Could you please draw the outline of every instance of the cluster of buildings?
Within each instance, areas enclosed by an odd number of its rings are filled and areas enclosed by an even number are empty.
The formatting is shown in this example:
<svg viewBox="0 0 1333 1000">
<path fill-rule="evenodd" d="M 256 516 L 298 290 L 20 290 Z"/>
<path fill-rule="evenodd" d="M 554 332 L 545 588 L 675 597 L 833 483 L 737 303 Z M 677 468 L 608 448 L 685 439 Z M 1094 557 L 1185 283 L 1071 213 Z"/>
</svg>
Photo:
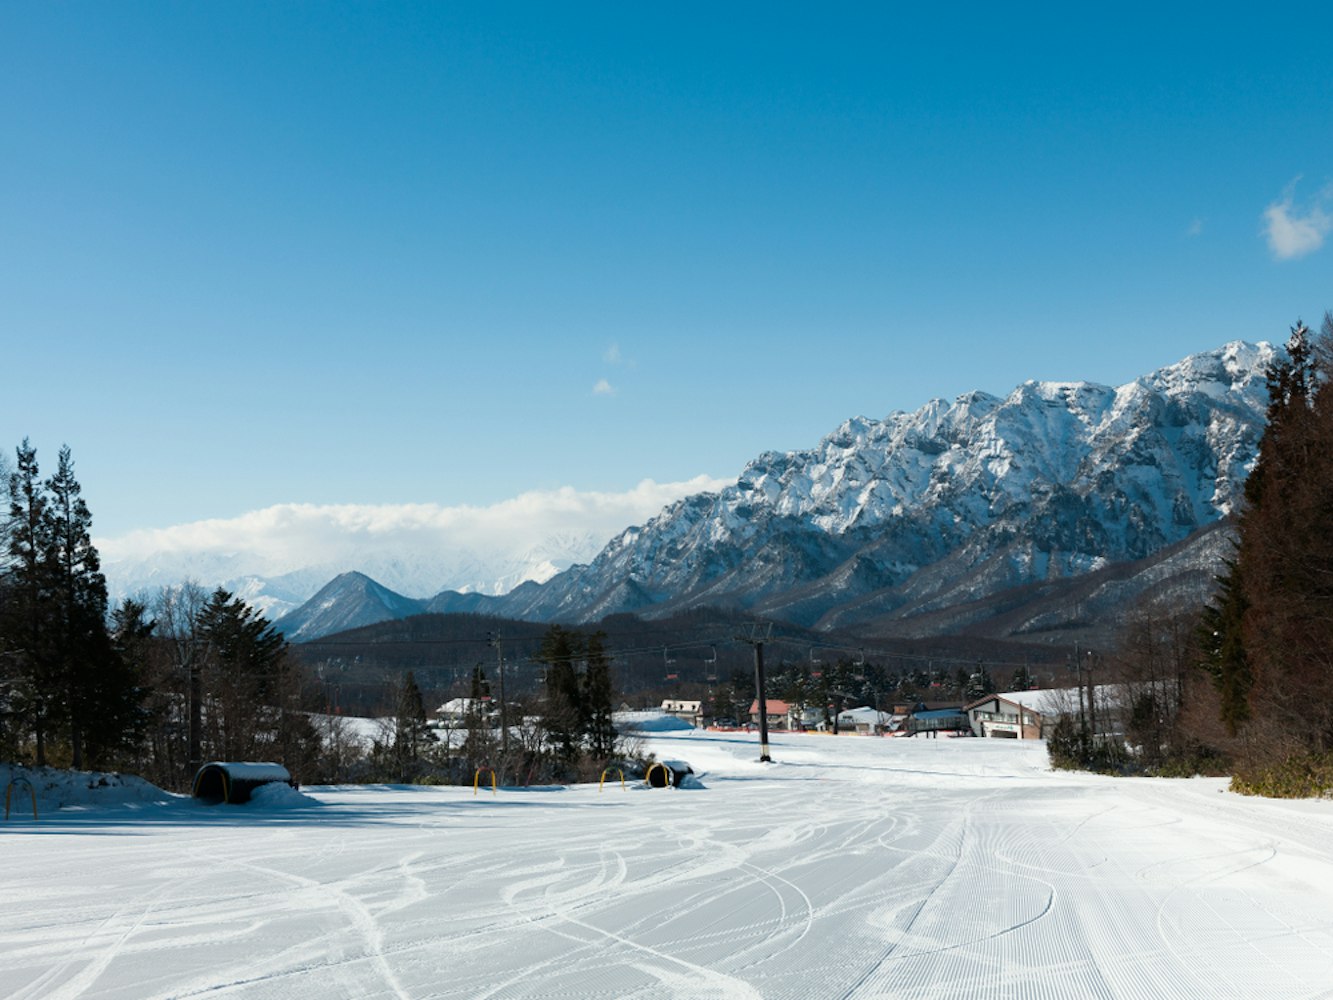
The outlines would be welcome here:
<svg viewBox="0 0 1333 1000">
<path fill-rule="evenodd" d="M 1061 714 L 1070 712 L 1071 692 L 1059 688 L 987 695 L 964 705 L 896 705 L 888 712 L 869 707 L 846 709 L 827 720 L 823 711 L 772 699 L 766 701 L 767 725 L 772 731 L 816 731 L 857 733 L 869 735 L 968 734 L 979 737 L 1026 739 L 1042 739 Z M 704 702 L 692 700 L 665 700 L 660 711 L 700 729 L 714 722 L 706 716 Z M 748 726 L 759 725 L 759 705 L 757 700 L 750 705 Z"/>
<path fill-rule="evenodd" d="M 767 699 L 767 724 L 771 731 L 854 733 L 868 735 L 932 736 L 941 733 L 995 738 L 1042 739 L 1062 714 L 1077 714 L 1077 697 L 1072 690 L 1045 689 L 987 695 L 966 704 L 937 704 L 895 705 L 890 712 L 866 706 L 842 710 L 828 719 L 821 709 L 793 705 L 779 699 Z M 485 699 L 454 698 L 435 711 L 440 724 L 459 726 L 478 716 L 492 720 L 498 717 L 498 703 Z M 658 713 L 697 728 L 717 727 L 717 721 L 709 716 L 705 701 L 668 699 L 662 702 Z M 758 727 L 760 714 L 757 699 L 738 727 Z"/>
</svg>

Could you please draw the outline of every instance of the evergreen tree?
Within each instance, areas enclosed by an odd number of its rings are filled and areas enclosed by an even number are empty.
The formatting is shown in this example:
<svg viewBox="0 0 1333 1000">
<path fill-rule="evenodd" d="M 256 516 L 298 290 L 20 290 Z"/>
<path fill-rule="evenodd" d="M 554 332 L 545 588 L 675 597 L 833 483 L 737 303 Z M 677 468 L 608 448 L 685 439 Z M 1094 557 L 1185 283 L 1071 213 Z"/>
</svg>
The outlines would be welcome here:
<svg viewBox="0 0 1333 1000">
<path fill-rule="evenodd" d="M 1218 688 L 1223 719 L 1231 732 L 1243 734 L 1241 770 L 1256 770 L 1305 754 L 1316 756 L 1333 752 L 1333 616 L 1328 613 L 1333 604 L 1333 484 L 1333 384 L 1328 366 L 1333 359 L 1333 317 L 1327 316 L 1317 342 L 1301 322 L 1292 329 L 1286 353 L 1270 366 L 1267 376 L 1270 399 L 1267 422 L 1256 465 L 1245 488 L 1246 505 L 1238 520 L 1239 543 L 1235 561 L 1221 580 L 1217 597 L 1205 614 L 1201 637 L 1205 666 Z"/>
<path fill-rule="evenodd" d="M 149 722 L 149 712 L 146 706 L 148 665 L 153 656 L 155 622 L 148 615 L 147 607 L 142 602 L 126 598 L 112 613 L 110 630 L 111 658 L 102 676 L 107 682 L 96 684 L 92 699 L 102 708 L 89 719 L 88 734 L 90 760 L 105 763 L 119 754 L 130 752 L 139 747 Z"/>
<path fill-rule="evenodd" d="M 979 663 L 976 671 L 968 676 L 963 692 L 964 700 L 968 702 L 974 701 L 988 694 L 994 693 L 995 687 L 992 677 L 984 664 Z"/>
<path fill-rule="evenodd" d="M 547 665 L 543 719 L 556 759 L 565 764 L 573 764 L 581 754 L 585 715 L 576 663 L 581 653 L 580 635 L 553 624 L 544 636 L 536 660 Z"/>
<path fill-rule="evenodd" d="M 17 741 L 31 736 L 37 766 L 47 764 L 47 736 L 53 713 L 53 652 L 45 622 L 51 599 L 51 585 L 44 532 L 47 498 L 42 488 L 36 451 L 26 438 L 16 451 L 16 464 L 9 481 L 10 503 L 8 529 L 9 572 L 6 600 L 3 611 L 3 629 L 6 639 L 6 653 L 12 668 L 11 719 L 18 732 Z"/>
<path fill-rule="evenodd" d="M 768 681 L 767 688 L 796 711 L 800 711 L 813 704 L 817 703 L 818 699 L 815 693 L 815 680 L 811 676 L 807 664 L 800 664 L 783 669 Z"/>
<path fill-rule="evenodd" d="M 42 483 L 35 449 L 26 438 L 17 451 L 17 464 L 9 482 L 8 556 L 7 600 L 0 621 L 3 644 L 17 675 L 11 711 L 20 728 L 31 735 L 38 764 L 45 764 L 53 739 L 67 739 L 70 763 L 78 769 L 129 740 L 138 721 L 138 688 L 117 661 L 107 629 L 107 593 L 98 555 L 91 541 L 91 515 L 75 475 L 69 447 L 61 447 L 56 473 Z M 97 753 L 88 753 L 90 740 Z"/>
<path fill-rule="evenodd" d="M 1205 607 L 1201 618 L 1199 640 L 1203 658 L 1203 667 L 1212 678 L 1221 702 L 1219 715 L 1233 737 L 1250 717 L 1249 697 L 1253 682 L 1242 632 L 1247 604 L 1237 562 L 1228 560 L 1226 573 L 1218 577 L 1218 591 L 1213 603 Z"/>
<path fill-rule="evenodd" d="M 399 692 L 395 730 L 395 756 L 399 764 L 400 780 L 404 782 L 411 780 L 419 766 L 423 752 L 428 745 L 436 740 L 428 720 L 423 698 L 412 671 L 408 671 Z"/>
<path fill-rule="evenodd" d="M 491 698 L 489 684 L 480 662 L 473 670 L 469 691 L 466 716 L 466 734 L 463 746 L 463 751 L 470 772 L 481 766 L 491 766 L 493 744 L 489 709 Z"/>
<path fill-rule="evenodd" d="M 202 672 L 205 732 L 214 757 L 227 760 L 261 760 L 266 751 L 280 741 L 280 730 L 293 720 L 289 719 L 299 693 L 294 666 L 288 658 L 286 641 L 262 615 L 222 588 L 216 589 L 199 613 L 199 633 L 207 648 Z"/>
<path fill-rule="evenodd" d="M 1251 702 L 1253 718 L 1263 717 L 1265 723 L 1299 731 L 1313 751 L 1333 750 L 1333 705 L 1328 696 L 1333 678 L 1333 573 L 1333 502 L 1333 394 L 1328 371 L 1318 371 L 1315 359 L 1328 353 L 1312 349 L 1307 328 L 1299 323 L 1288 345 L 1289 362 L 1277 365 L 1270 379 L 1270 422 L 1262 442 L 1255 485 L 1246 491 L 1249 503 L 1241 522 L 1240 573 L 1246 601 L 1244 638 L 1254 678 Z M 1320 339 L 1333 343 L 1333 318 L 1326 317 Z"/>
<path fill-rule="evenodd" d="M 88 671 L 80 683 L 80 696 L 85 700 L 85 713 L 82 720 L 83 750 L 88 766 L 103 769 L 118 765 L 132 756 L 142 739 L 149 718 L 145 704 L 148 694 L 144 681 L 144 668 L 150 645 L 153 623 L 145 618 L 143 606 L 127 600 L 112 613 L 110 630 L 100 629 L 95 639 L 97 669 Z"/>
<path fill-rule="evenodd" d="M 1026 665 L 1021 665 L 1014 670 L 1011 682 L 1015 691 L 1024 691 L 1032 689 L 1034 685 L 1032 673 Z"/>
<path fill-rule="evenodd" d="M 617 738 L 612 719 L 613 707 L 613 688 L 610 659 L 604 648 L 605 634 L 599 631 L 588 638 L 586 646 L 586 665 L 583 682 L 583 698 L 585 706 L 586 732 L 588 753 L 599 763 L 606 762 L 616 751 Z"/>
<path fill-rule="evenodd" d="M 70 450 L 66 445 L 59 451 L 57 472 L 44 483 L 48 499 L 41 526 L 53 602 L 45 625 L 51 632 L 54 677 L 63 705 L 62 715 L 71 745 L 72 764 L 77 770 L 84 766 L 84 746 L 88 730 L 96 717 L 103 742 L 116 742 L 116 728 L 132 723 L 134 690 L 116 690 L 117 685 L 127 683 L 116 667 L 107 628 L 107 591 L 97 552 L 91 542 L 91 515 L 74 474 Z"/>
</svg>

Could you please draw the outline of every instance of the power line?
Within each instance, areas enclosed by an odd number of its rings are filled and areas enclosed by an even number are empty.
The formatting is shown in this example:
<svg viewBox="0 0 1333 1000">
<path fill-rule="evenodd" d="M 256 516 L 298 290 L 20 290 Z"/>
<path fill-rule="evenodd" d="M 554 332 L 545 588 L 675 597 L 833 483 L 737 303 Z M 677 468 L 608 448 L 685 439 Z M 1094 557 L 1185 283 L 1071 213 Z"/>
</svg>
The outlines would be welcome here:
<svg viewBox="0 0 1333 1000">
<path fill-rule="evenodd" d="M 790 636 L 772 635 L 770 623 L 765 645 L 779 645 L 813 652 L 817 650 L 844 654 L 850 659 L 864 663 L 894 660 L 901 662 L 950 666 L 973 666 L 979 661 L 988 667 L 1005 668 L 1033 667 L 1033 660 L 1006 660 L 974 655 L 905 652 L 875 645 L 822 642 Z M 463 637 L 459 638 L 396 638 L 380 640 L 341 640 L 326 637 L 293 645 L 298 649 L 316 647 L 336 648 L 355 647 L 450 646 L 485 646 L 490 644 L 487 638 Z M 746 636 L 719 636 L 668 643 L 654 642 L 650 645 L 607 648 L 606 653 L 614 658 L 649 654 L 660 655 L 664 649 L 671 652 L 720 646 L 732 642 L 750 643 Z M 510 645 L 539 644 L 541 638 L 534 636 L 530 638 L 509 638 Z M 608 638 L 621 637 L 653 637 L 659 633 L 646 632 L 608 634 Z M 1051 663 L 1059 657 L 1053 648 Z"/>
</svg>

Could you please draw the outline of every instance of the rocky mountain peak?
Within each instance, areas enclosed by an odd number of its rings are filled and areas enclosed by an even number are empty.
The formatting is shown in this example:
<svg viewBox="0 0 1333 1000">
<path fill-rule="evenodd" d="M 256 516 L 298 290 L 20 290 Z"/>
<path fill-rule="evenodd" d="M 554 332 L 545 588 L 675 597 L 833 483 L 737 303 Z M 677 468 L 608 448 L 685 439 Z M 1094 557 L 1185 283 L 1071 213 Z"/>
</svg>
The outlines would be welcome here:
<svg viewBox="0 0 1333 1000">
<path fill-rule="evenodd" d="M 870 623 L 908 630 L 951 604 L 978 602 L 1007 589 L 1084 574 L 1111 565 L 1148 558 L 1216 523 L 1234 509 L 1257 454 L 1267 403 L 1264 370 L 1275 354 L 1272 345 L 1236 342 L 1189 357 L 1118 387 L 1078 381 L 1027 381 L 1002 398 L 978 391 L 879 418 L 848 418 L 810 449 L 763 453 L 748 463 L 732 486 L 676 501 L 642 526 L 627 528 L 590 561 L 504 596 L 467 603 L 501 615 L 540 620 L 586 620 L 625 610 L 651 616 L 703 605 L 738 607 L 816 627 Z M 430 603 L 436 611 L 464 605 L 440 595 Z"/>
</svg>

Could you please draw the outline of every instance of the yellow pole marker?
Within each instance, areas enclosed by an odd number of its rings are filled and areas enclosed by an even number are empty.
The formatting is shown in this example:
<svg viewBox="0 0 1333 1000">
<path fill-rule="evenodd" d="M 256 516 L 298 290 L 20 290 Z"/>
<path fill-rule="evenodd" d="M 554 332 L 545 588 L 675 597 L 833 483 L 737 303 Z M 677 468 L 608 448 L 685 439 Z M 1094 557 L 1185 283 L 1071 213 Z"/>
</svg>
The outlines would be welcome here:
<svg viewBox="0 0 1333 1000">
<path fill-rule="evenodd" d="M 606 775 L 613 770 L 619 774 L 622 786 L 622 790 L 626 788 L 623 770 L 619 768 L 612 768 L 608 767 L 602 771 L 600 780 L 599 781 L 599 793 L 602 791 Z"/>
<path fill-rule="evenodd" d="M 648 770 L 645 776 L 645 781 L 651 788 L 651 777 L 655 770 L 659 768 L 664 772 L 665 778 L 665 783 L 663 787 L 672 787 L 670 770 L 660 762 L 655 762 Z"/>
<path fill-rule="evenodd" d="M 27 778 L 20 777 L 10 781 L 7 786 L 5 798 L 5 819 L 8 820 L 10 814 L 12 795 L 16 787 L 26 787 L 30 793 L 34 820 L 38 820 L 38 812 L 35 792 L 35 788 Z"/>
<path fill-rule="evenodd" d="M 489 767 L 478 768 L 474 776 L 474 798 L 478 793 L 480 775 L 483 771 L 487 771 L 491 773 L 493 795 L 498 795 L 496 772 L 493 768 Z"/>
</svg>

